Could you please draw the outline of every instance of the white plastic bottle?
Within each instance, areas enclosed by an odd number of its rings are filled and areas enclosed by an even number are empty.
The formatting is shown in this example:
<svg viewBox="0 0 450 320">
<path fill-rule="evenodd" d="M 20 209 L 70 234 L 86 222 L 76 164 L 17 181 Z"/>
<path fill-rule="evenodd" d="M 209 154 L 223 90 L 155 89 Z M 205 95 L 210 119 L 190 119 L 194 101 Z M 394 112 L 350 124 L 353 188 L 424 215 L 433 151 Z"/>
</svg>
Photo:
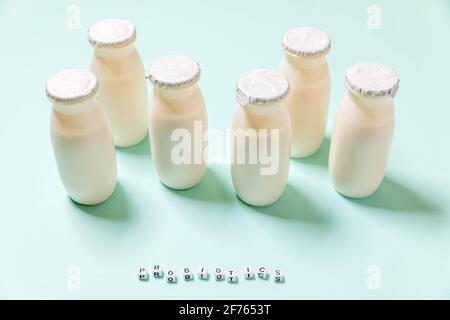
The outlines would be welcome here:
<svg viewBox="0 0 450 320">
<path fill-rule="evenodd" d="M 116 165 L 116 158 L 111 129 L 104 110 L 98 102 L 96 96 L 98 86 L 96 76 L 88 71 L 80 69 L 68 69 L 59 72 L 49 78 L 46 85 L 46 92 L 48 99 L 54 104 L 50 120 L 50 132 L 55 157 L 60 177 L 68 194 L 75 202 L 86 205 L 95 205 L 108 199 L 115 189 L 117 172 Z"/>
<path fill-rule="evenodd" d="M 148 101 L 148 95 L 144 67 L 140 57 L 134 45 L 136 34 L 135 27 L 129 21 L 118 19 L 101 20 L 88 29 L 88 38 L 94 49 L 94 53 L 91 63 L 91 71 L 97 76 L 99 83 L 98 100 L 105 109 L 112 127 L 115 145 L 119 147 L 127 147 L 135 145 L 144 139 L 147 133 Z"/>
<path fill-rule="evenodd" d="M 255 206 L 265 206 L 274 203 L 282 194 L 287 183 L 289 169 L 292 134 L 290 118 L 285 102 L 285 98 L 288 93 L 289 86 L 286 78 L 278 72 L 265 69 L 256 69 L 243 75 L 237 82 L 237 100 L 238 104 L 232 126 L 231 142 L 232 154 L 231 174 L 234 187 L 239 198 L 248 204 Z"/>
<path fill-rule="evenodd" d="M 293 136 L 291 156 L 297 158 L 302 158 L 310 156 L 318 150 L 324 138 L 328 114 L 330 91 L 330 76 L 326 56 L 331 46 L 330 38 L 322 31 L 309 27 L 301 27 L 292 29 L 285 33 L 282 44 L 284 49 L 284 56 L 279 69 L 289 80 L 290 90 L 286 102 L 291 117 Z"/>
<path fill-rule="evenodd" d="M 348 89 L 336 113 L 335 117 L 329 157 L 329 169 L 336 190 L 343 195 L 353 198 L 361 198 L 369 196 L 377 190 L 384 177 L 388 161 L 395 123 L 395 113 L 393 99 L 399 87 L 399 80 L 392 68 L 376 63 L 367 62 L 353 65 L 348 71 L 346 77 L 346 82 Z"/>
<path fill-rule="evenodd" d="M 149 77 L 154 86 L 149 105 L 149 115 L 150 143 L 153 162 L 162 184 L 174 189 L 188 189 L 199 183 L 204 176 L 206 165 L 204 154 L 204 140 L 207 127 L 207 117 L 205 105 L 202 94 L 197 84 L 200 77 L 200 69 L 198 63 L 189 57 L 178 55 L 171 55 L 162 57 L 153 62 L 150 68 Z"/>
</svg>

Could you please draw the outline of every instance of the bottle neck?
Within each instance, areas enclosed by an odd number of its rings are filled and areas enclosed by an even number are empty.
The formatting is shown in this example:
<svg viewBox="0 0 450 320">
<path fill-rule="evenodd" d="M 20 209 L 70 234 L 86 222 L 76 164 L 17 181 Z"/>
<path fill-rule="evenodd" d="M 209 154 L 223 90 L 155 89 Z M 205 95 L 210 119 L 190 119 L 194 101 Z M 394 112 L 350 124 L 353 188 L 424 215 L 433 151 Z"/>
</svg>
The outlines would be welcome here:
<svg viewBox="0 0 450 320">
<path fill-rule="evenodd" d="M 294 55 L 286 51 L 285 52 L 285 57 L 286 61 L 294 67 L 300 69 L 306 70 L 318 68 L 326 64 L 326 55 L 320 55 L 312 57 L 309 56 L 307 57 L 300 56 Z"/>
<path fill-rule="evenodd" d="M 135 47 L 133 43 L 130 44 L 122 47 L 114 48 L 94 48 L 94 52 L 96 56 L 102 59 L 107 60 L 113 60 L 120 59 L 127 55 L 131 53 L 135 50 Z"/>
<path fill-rule="evenodd" d="M 252 103 L 242 106 L 243 111 L 247 119 L 251 125 L 255 128 L 279 128 L 285 126 L 285 112 L 287 109 L 284 101 L 268 104 L 252 104 Z"/>
<path fill-rule="evenodd" d="M 193 84 L 191 85 L 179 88 L 164 88 L 156 86 L 154 86 L 154 90 L 155 94 L 156 94 L 165 100 L 170 101 L 177 101 L 179 100 L 188 98 L 192 96 L 196 93 L 198 88 L 197 84 Z"/>
<path fill-rule="evenodd" d="M 382 108 L 391 105 L 393 100 L 392 99 L 389 95 L 379 96 L 369 96 L 358 93 L 351 89 L 347 89 L 349 97 L 359 106 L 365 108 Z"/>
<path fill-rule="evenodd" d="M 252 103 L 246 104 L 248 105 L 243 106 L 244 111 L 248 114 L 258 116 L 270 116 L 274 113 L 280 111 L 281 109 L 286 107 L 284 101 L 279 101 L 275 103 L 258 104 Z"/>
<path fill-rule="evenodd" d="M 60 104 L 56 103 L 52 105 L 55 111 L 61 114 L 68 115 L 75 115 L 84 113 L 92 109 L 92 108 L 96 103 L 97 102 L 95 97 L 93 97 L 78 103 L 68 104 Z"/>
</svg>

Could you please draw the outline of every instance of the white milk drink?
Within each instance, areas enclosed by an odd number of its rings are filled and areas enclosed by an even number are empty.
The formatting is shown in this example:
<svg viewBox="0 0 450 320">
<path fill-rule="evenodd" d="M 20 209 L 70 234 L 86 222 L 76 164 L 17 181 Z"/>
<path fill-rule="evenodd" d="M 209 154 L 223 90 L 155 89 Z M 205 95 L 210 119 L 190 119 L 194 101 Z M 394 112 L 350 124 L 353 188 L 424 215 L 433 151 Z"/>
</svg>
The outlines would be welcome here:
<svg viewBox="0 0 450 320">
<path fill-rule="evenodd" d="M 231 144 L 232 154 L 231 174 L 234 187 L 239 198 L 246 203 L 255 206 L 265 206 L 274 203 L 282 194 L 287 183 L 289 168 L 292 134 L 290 118 L 285 102 L 285 98 L 289 90 L 289 85 L 286 77 L 276 71 L 264 69 L 256 69 L 245 74 L 238 80 L 236 97 L 238 104 L 232 126 Z"/>
<path fill-rule="evenodd" d="M 188 189 L 199 183 L 204 175 L 206 167 L 206 159 L 204 155 L 204 139 L 206 139 L 207 117 L 205 105 L 202 94 L 197 83 L 200 77 L 200 68 L 197 62 L 189 57 L 180 55 L 163 56 L 152 63 L 149 73 L 149 78 L 153 85 L 153 90 L 150 97 L 149 110 L 149 129 L 151 152 L 153 162 L 162 184 L 174 189 Z"/>
<path fill-rule="evenodd" d="M 310 156 L 318 150 L 324 138 L 329 107 L 330 87 L 330 81 L 329 70 L 326 58 L 331 46 L 330 38 L 323 31 L 308 27 L 293 28 L 284 34 L 282 45 L 284 49 L 284 56 L 279 69 L 289 80 L 290 89 L 286 102 L 291 118 L 293 135 L 291 157 L 302 158 Z"/>
<path fill-rule="evenodd" d="M 395 113 L 393 99 L 399 87 L 399 79 L 391 68 L 377 63 L 367 62 L 353 65 L 348 70 L 346 76 L 346 84 L 348 89 L 335 115 L 334 125 L 330 148 L 329 161 L 329 169 L 336 190 L 343 195 L 353 198 L 364 198 L 375 192 L 381 183 L 385 174 L 395 125 Z"/>
<path fill-rule="evenodd" d="M 110 126 L 104 110 L 97 100 L 96 96 L 98 85 L 95 75 L 88 71 L 80 69 L 68 69 L 59 72 L 49 78 L 46 85 L 46 92 L 48 99 L 54 104 L 50 120 L 50 133 L 55 157 L 60 177 L 68 194 L 75 202 L 86 205 L 95 205 L 108 199 L 112 194 L 115 188 L 117 175 L 115 150 Z"/>
<path fill-rule="evenodd" d="M 135 27 L 129 21 L 118 19 L 101 20 L 88 29 L 88 38 L 94 49 L 94 53 L 91 63 L 91 71 L 97 76 L 99 83 L 98 100 L 105 109 L 112 128 L 115 145 L 119 147 L 127 147 L 135 145 L 144 139 L 147 133 L 148 105 L 148 96 L 143 63 L 134 45 L 136 34 Z"/>
</svg>

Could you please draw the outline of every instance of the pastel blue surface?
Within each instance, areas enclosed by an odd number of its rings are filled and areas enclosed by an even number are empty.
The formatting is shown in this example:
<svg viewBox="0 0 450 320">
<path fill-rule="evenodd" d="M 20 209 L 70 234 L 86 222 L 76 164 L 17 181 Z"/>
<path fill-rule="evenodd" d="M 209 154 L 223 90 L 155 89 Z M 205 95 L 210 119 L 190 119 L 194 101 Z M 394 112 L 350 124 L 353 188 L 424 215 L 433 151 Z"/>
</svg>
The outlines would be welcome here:
<svg viewBox="0 0 450 320">
<path fill-rule="evenodd" d="M 450 155 L 448 128 L 450 113 L 450 1 L 237 1 L 4 1 L 0 2 L 1 75 L 0 176 L 0 298 L 174 298 L 178 299 L 205 298 L 374 298 L 450 298 Z M 327 168 L 328 138 L 315 156 L 305 160 L 292 160 L 289 184 L 283 197 L 274 205 L 264 208 L 248 207 L 235 197 L 228 165 L 210 166 L 204 179 L 196 188 L 184 192 L 170 190 L 161 184 L 153 167 L 147 140 L 136 147 L 118 150 L 119 184 L 112 198 L 104 204 L 94 207 L 77 206 L 66 195 L 58 176 L 48 133 L 48 120 L 51 107 L 45 96 L 44 87 L 47 77 L 58 70 L 69 67 L 89 67 L 92 50 L 86 39 L 86 28 L 97 20 L 110 17 L 127 18 L 136 24 L 138 33 L 137 45 L 146 66 L 161 55 L 177 53 L 190 55 L 200 62 L 202 69 L 200 85 L 206 99 L 210 126 L 224 130 L 230 126 L 235 108 L 235 82 L 243 72 L 258 67 L 277 67 L 282 56 L 281 37 L 286 30 L 296 26 L 311 25 L 326 31 L 333 40 L 329 59 L 333 87 L 327 133 L 331 134 L 333 115 L 345 89 L 343 79 L 346 70 L 352 63 L 373 60 L 392 66 L 400 76 L 401 86 L 396 102 L 397 126 L 387 176 L 378 192 L 366 200 L 349 200 L 334 192 Z M 197 280 L 170 285 L 163 280 L 137 281 L 137 267 L 156 264 L 175 269 L 180 276 L 184 266 L 235 269 L 240 277 L 238 284 Z M 280 267 L 286 276 L 284 285 L 262 280 L 245 281 L 241 275 L 244 265 Z M 381 12 L 381 29 L 369 29 L 366 22 L 372 15 L 365 12 L 370 5 L 377 5 Z M 80 9 L 81 29 L 67 28 L 71 4 Z M 380 272 L 378 291 L 367 285 L 373 277 L 370 265 Z M 80 272 L 80 289 L 71 291 L 67 283 L 73 280 L 73 270 Z"/>
</svg>

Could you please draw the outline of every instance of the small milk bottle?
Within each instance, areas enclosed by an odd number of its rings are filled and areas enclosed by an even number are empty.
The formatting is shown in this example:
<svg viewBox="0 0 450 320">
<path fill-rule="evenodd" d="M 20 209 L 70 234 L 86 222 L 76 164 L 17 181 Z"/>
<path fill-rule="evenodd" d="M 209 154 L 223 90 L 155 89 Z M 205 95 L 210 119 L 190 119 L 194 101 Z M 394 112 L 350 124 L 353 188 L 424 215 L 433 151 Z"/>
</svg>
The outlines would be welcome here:
<svg viewBox="0 0 450 320">
<path fill-rule="evenodd" d="M 346 76 L 347 91 L 339 107 L 336 112 L 330 148 L 329 161 L 329 169 L 336 190 L 343 195 L 352 198 L 361 198 L 366 197 L 374 193 L 381 183 L 385 174 L 395 125 L 395 113 L 393 99 L 399 87 L 399 79 L 392 69 L 381 64 L 368 62 L 356 64 L 348 69 Z"/>
<path fill-rule="evenodd" d="M 99 83 L 98 100 L 105 109 L 112 128 L 115 145 L 119 147 L 127 147 L 135 145 L 144 139 L 147 133 L 148 105 L 147 86 L 143 64 L 134 44 L 136 37 L 135 27 L 129 21 L 118 19 L 109 19 L 98 22 L 88 29 L 88 40 L 94 48 L 94 53 L 91 63 L 91 71 L 97 76 Z"/>
<path fill-rule="evenodd" d="M 204 137 L 206 140 L 207 120 L 206 109 L 202 94 L 197 84 L 200 77 L 200 69 L 198 63 L 189 57 L 180 55 L 163 56 L 152 63 L 149 73 L 149 78 L 153 85 L 153 90 L 150 98 L 149 109 L 149 130 L 152 159 L 157 172 L 162 183 L 167 186 L 174 189 L 185 189 L 193 187 L 200 182 L 204 175 L 206 167 L 206 160 L 204 156 Z"/>
<path fill-rule="evenodd" d="M 230 138 L 232 157 L 231 171 L 233 184 L 239 198 L 246 203 L 255 206 L 263 206 L 272 204 L 281 196 L 287 183 L 289 169 L 292 134 L 290 118 L 285 102 L 285 98 L 288 93 L 289 85 L 286 77 L 276 71 L 264 69 L 257 69 L 244 74 L 238 81 L 236 97 L 238 105 L 234 116 Z"/>
<path fill-rule="evenodd" d="M 279 69 L 288 79 L 290 86 L 290 90 L 286 101 L 291 119 L 293 135 L 291 157 L 302 158 L 310 156 L 318 150 L 323 140 L 325 132 L 329 107 L 330 85 L 329 71 L 326 56 L 330 49 L 331 43 L 330 39 L 323 31 L 308 27 L 290 29 L 283 37 L 284 56 Z"/>
<path fill-rule="evenodd" d="M 46 92 L 48 99 L 54 104 L 50 120 L 50 131 L 54 154 L 61 180 L 68 194 L 75 202 L 86 205 L 95 205 L 108 199 L 115 189 L 117 172 L 115 150 L 110 126 L 103 108 L 97 101 L 96 96 L 98 86 L 96 76 L 88 71 L 80 69 L 68 69 L 59 72 L 49 78 L 46 85 Z"/>
</svg>

